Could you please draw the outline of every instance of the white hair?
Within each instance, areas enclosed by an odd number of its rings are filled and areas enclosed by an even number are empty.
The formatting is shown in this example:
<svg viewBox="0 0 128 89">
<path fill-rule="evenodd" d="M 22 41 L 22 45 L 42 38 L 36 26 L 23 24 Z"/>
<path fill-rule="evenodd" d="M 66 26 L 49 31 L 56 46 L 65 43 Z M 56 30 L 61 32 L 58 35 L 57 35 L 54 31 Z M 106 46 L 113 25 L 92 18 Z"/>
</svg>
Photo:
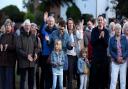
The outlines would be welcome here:
<svg viewBox="0 0 128 89">
<path fill-rule="evenodd" d="M 121 30 L 121 26 L 118 22 L 116 25 L 115 23 L 115 30 Z"/>
<path fill-rule="evenodd" d="M 23 22 L 23 26 L 26 25 L 31 25 L 30 21 L 31 20 L 27 19 Z"/>
</svg>

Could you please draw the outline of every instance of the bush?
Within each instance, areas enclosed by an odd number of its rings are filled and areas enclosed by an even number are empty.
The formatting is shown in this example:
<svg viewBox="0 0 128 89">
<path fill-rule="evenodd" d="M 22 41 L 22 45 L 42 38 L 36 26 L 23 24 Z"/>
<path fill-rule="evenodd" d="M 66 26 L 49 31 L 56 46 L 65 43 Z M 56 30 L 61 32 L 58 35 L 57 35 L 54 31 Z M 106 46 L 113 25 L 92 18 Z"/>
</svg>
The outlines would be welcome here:
<svg viewBox="0 0 128 89">
<path fill-rule="evenodd" d="M 25 13 L 24 12 L 20 12 L 18 8 L 17 7 L 13 5 L 10 5 L 6 7 L 1 10 L 1 13 L 5 14 L 4 15 L 3 20 L 5 18 L 6 20 L 6 17 L 11 19 L 13 21 L 18 22 L 22 22 L 24 18 Z"/>
</svg>

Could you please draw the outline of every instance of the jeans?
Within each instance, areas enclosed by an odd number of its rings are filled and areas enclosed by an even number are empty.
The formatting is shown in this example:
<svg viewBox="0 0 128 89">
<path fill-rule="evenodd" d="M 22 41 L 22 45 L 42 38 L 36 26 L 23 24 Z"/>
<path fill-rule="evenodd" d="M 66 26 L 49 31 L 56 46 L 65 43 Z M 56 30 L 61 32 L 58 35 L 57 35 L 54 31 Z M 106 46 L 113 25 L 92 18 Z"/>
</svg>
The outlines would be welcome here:
<svg viewBox="0 0 128 89">
<path fill-rule="evenodd" d="M 59 85 L 60 89 L 63 89 L 63 75 L 54 75 L 53 73 L 53 82 L 52 89 L 56 89 L 57 79 L 58 77 L 59 79 Z"/>
<path fill-rule="evenodd" d="M 0 89 L 14 89 L 14 84 L 12 83 L 16 82 L 14 80 L 14 72 L 15 74 L 14 70 L 16 70 L 12 67 L 0 67 Z"/>
<path fill-rule="evenodd" d="M 27 89 L 25 87 L 26 75 L 28 72 L 28 89 L 34 89 L 34 68 L 21 68 L 20 71 L 20 89 Z"/>
<path fill-rule="evenodd" d="M 126 78 L 127 66 L 127 62 L 126 62 L 122 64 L 117 64 L 113 62 L 112 61 L 111 68 L 111 80 L 110 89 L 116 89 L 117 79 L 118 79 L 118 75 L 120 72 L 120 89 L 126 89 Z"/>
<path fill-rule="evenodd" d="M 78 89 L 87 89 L 87 84 L 88 76 L 84 74 L 81 74 L 80 77 L 80 88 Z"/>
</svg>

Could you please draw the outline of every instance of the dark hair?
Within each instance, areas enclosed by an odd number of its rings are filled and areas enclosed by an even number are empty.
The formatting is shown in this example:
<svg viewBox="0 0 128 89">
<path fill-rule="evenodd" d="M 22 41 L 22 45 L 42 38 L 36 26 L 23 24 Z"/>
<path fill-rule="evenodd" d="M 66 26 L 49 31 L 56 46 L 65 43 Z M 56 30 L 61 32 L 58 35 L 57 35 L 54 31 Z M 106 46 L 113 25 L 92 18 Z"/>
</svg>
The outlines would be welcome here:
<svg viewBox="0 0 128 89">
<path fill-rule="evenodd" d="M 99 15 L 98 18 L 101 17 L 104 19 L 104 16 L 103 15 Z"/>
<path fill-rule="evenodd" d="M 66 24 L 64 20 L 60 20 L 59 22 L 59 26 L 64 27 L 65 27 Z"/>
</svg>

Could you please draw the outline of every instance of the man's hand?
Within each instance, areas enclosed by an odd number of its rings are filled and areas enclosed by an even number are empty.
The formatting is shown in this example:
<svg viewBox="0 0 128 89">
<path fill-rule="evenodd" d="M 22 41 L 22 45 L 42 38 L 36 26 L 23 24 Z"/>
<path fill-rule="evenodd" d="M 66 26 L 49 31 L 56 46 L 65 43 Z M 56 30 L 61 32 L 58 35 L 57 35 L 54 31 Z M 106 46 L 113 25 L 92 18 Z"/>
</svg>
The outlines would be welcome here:
<svg viewBox="0 0 128 89">
<path fill-rule="evenodd" d="M 45 12 L 44 15 L 44 20 L 46 23 L 48 16 L 48 12 Z"/>
<path fill-rule="evenodd" d="M 99 38 L 104 38 L 104 31 L 101 31 Z"/>
<path fill-rule="evenodd" d="M 38 55 L 36 53 L 34 56 L 34 61 L 36 61 L 38 57 Z"/>
<path fill-rule="evenodd" d="M 45 37 L 46 42 L 47 41 L 49 41 L 49 36 L 47 34 Z"/>
</svg>

